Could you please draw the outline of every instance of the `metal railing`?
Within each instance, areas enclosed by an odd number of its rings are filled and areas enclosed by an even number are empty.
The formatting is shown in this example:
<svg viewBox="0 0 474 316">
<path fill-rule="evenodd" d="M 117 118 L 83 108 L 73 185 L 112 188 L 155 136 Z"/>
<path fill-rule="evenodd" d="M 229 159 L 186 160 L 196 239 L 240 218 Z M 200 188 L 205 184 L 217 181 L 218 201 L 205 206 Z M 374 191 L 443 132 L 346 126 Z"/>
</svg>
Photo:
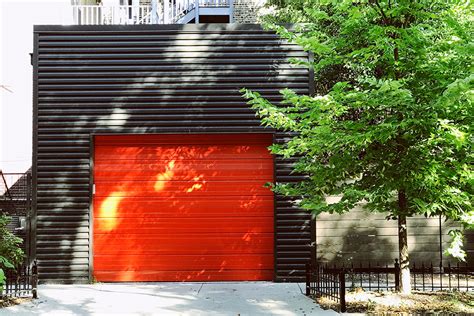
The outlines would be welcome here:
<svg viewBox="0 0 474 316">
<path fill-rule="evenodd" d="M 124 5 L 114 6 L 92 5 L 73 5 L 72 8 L 74 23 L 80 25 L 103 25 L 118 24 L 122 25 L 137 24 L 167 24 L 178 23 L 180 19 L 197 8 L 201 7 L 208 8 L 224 8 L 232 6 L 232 0 L 163 0 L 157 1 L 156 10 L 153 6 L 145 5 Z M 198 9 L 194 14 L 198 14 Z"/>
<path fill-rule="evenodd" d="M 22 265 L 14 269 L 6 269 L 5 274 L 5 285 L 1 289 L 0 293 L 0 297 L 25 297 L 30 295 L 34 298 L 37 298 L 38 274 L 38 270 L 36 261 L 34 261 L 32 265 Z"/>
<path fill-rule="evenodd" d="M 143 5 L 135 6 L 130 5 L 112 6 L 90 5 L 79 5 L 75 6 L 72 6 L 73 13 L 73 17 L 75 24 L 84 25 L 120 24 L 122 25 L 131 24 L 151 24 L 151 7 Z"/>
<path fill-rule="evenodd" d="M 474 291 L 474 267 L 466 265 L 462 265 L 458 263 L 455 265 L 448 264 L 448 266 L 437 267 L 432 264 L 426 265 L 423 262 L 422 265 L 418 265 L 414 264 L 410 269 L 412 277 L 412 289 L 420 291 L 441 291 L 446 290 L 450 291 L 454 290 L 459 291 Z"/>
<path fill-rule="evenodd" d="M 12 198 L 7 181 L 7 180 L 4 173 L 0 170 L 0 198 L 7 199 L 11 200 Z"/>
<path fill-rule="evenodd" d="M 230 2 L 229 0 L 199 0 L 199 6 L 206 7 L 224 7 L 229 6 Z"/>
<path fill-rule="evenodd" d="M 312 267 L 309 263 L 306 266 L 306 295 L 315 298 L 324 297 L 337 303 L 341 306 L 341 311 L 346 312 L 345 295 L 345 291 L 344 270 L 329 272 L 325 266 L 319 265 Z"/>
<path fill-rule="evenodd" d="M 313 267 L 309 264 L 306 265 L 306 295 L 316 299 L 322 297 L 326 298 L 339 304 L 341 312 L 346 312 L 347 308 L 346 303 L 346 291 L 358 288 L 369 291 L 398 291 L 400 287 L 399 281 L 400 277 L 400 267 L 397 259 L 393 266 L 373 266 L 369 263 L 365 268 L 361 265 L 357 266 L 330 266 L 327 264 L 319 263 Z M 431 264 L 414 265 L 410 268 L 412 287 L 413 290 L 424 291 L 474 291 L 474 267 L 467 265 L 463 266 L 458 263 L 454 266 L 449 263 L 447 267 L 435 267 Z"/>
</svg>

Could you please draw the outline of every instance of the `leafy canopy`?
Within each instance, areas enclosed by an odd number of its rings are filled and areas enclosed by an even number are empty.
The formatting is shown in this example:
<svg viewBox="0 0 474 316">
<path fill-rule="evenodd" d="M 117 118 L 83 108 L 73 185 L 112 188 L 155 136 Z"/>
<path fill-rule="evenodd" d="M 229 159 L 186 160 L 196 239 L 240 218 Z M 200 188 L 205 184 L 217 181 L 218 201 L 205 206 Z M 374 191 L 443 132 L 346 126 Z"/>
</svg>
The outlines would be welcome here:
<svg viewBox="0 0 474 316">
<path fill-rule="evenodd" d="M 287 157 L 299 157 L 294 172 L 308 174 L 307 180 L 300 183 L 277 183 L 273 190 L 282 194 L 302 197 L 301 206 L 317 214 L 322 212 L 337 213 L 347 212 L 360 202 L 365 202 L 365 207 L 375 212 L 387 212 L 390 218 L 420 214 L 430 216 L 441 215 L 460 222 L 467 228 L 474 228 L 473 193 L 473 96 L 474 76 L 472 71 L 474 54 L 473 35 L 474 27 L 472 9 L 467 2 L 432 0 L 356 0 L 274 0 L 277 9 L 274 15 L 265 17 L 268 25 L 280 35 L 314 54 L 314 61 L 292 60 L 294 64 L 311 67 L 315 73 L 316 92 L 314 96 L 298 95 L 288 89 L 282 91 L 283 104 L 273 104 L 254 91 L 242 90 L 264 124 L 282 130 L 296 132 L 296 136 L 286 144 L 275 144 L 271 146 L 272 153 Z M 452 231 L 455 243 L 450 250 L 452 255 L 463 258 L 462 237 L 459 231 Z M 301 22 L 293 33 L 281 26 L 281 22 Z M 326 200 L 326 196 L 343 196 L 338 202 L 330 204 Z M 400 196 L 407 202 L 400 207 Z"/>
</svg>

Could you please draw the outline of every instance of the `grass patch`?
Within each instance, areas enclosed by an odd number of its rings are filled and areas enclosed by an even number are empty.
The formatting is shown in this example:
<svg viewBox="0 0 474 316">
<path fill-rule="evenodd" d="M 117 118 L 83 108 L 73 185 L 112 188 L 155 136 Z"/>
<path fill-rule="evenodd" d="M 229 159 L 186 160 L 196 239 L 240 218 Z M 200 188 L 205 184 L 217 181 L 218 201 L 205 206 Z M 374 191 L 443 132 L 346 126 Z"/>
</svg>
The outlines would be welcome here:
<svg viewBox="0 0 474 316">
<path fill-rule="evenodd" d="M 474 292 L 422 292 L 414 291 L 411 295 L 389 292 L 367 292 L 359 289 L 346 293 L 346 300 L 347 312 L 361 312 L 370 315 L 390 315 L 394 314 L 401 315 L 474 315 Z M 338 310 L 340 306 L 334 302 L 324 298 L 318 298 L 317 301 L 323 308 Z"/>
</svg>

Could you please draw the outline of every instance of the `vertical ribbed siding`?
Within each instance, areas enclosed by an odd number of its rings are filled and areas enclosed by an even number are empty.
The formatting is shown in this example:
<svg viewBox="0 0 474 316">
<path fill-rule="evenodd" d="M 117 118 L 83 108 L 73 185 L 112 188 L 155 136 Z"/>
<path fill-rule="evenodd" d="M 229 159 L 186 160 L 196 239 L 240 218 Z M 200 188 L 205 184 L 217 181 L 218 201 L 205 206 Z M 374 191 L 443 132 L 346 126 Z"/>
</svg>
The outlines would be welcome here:
<svg viewBox="0 0 474 316">
<path fill-rule="evenodd" d="M 36 252 L 42 281 L 57 282 L 87 282 L 89 277 L 91 166 L 91 135 L 100 134 L 221 133 L 273 132 L 262 126 L 238 91 L 242 87 L 252 88 L 276 103 L 281 99 L 278 91 L 287 86 L 301 93 L 308 93 L 309 74 L 307 69 L 290 67 L 288 57 L 307 58 L 307 54 L 296 46 L 282 41 L 278 36 L 255 25 L 205 25 L 125 26 L 39 26 L 35 27 L 34 86 L 34 163 L 33 177 L 36 194 L 34 203 L 37 221 L 36 230 Z M 275 281 L 301 281 L 305 262 L 310 258 L 309 245 L 311 240 L 307 213 L 296 210 L 283 197 L 276 197 L 275 221 L 276 225 Z M 298 180 L 289 175 L 288 162 L 275 158 L 276 181 Z M 276 141 L 282 141 L 286 135 L 275 133 Z"/>
</svg>

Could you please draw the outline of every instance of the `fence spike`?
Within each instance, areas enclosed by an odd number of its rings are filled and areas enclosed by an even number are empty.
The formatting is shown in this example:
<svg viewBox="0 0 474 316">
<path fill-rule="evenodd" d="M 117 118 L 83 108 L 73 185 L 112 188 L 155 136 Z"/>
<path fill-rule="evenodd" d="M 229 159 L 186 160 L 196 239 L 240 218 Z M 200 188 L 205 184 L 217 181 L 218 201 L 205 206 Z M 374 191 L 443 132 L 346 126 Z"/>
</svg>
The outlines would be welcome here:
<svg viewBox="0 0 474 316">
<path fill-rule="evenodd" d="M 398 259 L 395 259 L 394 266 L 395 271 L 394 275 L 395 281 L 394 279 L 395 285 L 395 291 L 400 291 L 400 265 Z"/>
<path fill-rule="evenodd" d="M 413 287 L 416 291 L 417 287 L 416 286 L 416 262 L 414 262 L 413 265 L 413 269 L 411 274 L 413 275 L 413 281 L 414 279 L 413 285 L 414 283 Z"/>
<path fill-rule="evenodd" d="M 466 291 L 469 291 L 469 271 L 467 261 L 466 264 L 465 270 L 466 284 Z"/>
<path fill-rule="evenodd" d="M 372 288 L 371 285 L 371 279 L 372 273 L 370 272 L 371 270 L 371 263 L 370 259 L 368 263 L 369 271 L 368 275 L 369 283 L 369 290 L 370 292 Z"/>
<path fill-rule="evenodd" d="M 440 281 L 439 290 L 442 291 L 443 289 L 443 283 L 444 273 L 444 269 L 443 264 L 441 259 L 440 262 L 439 273 Z"/>
<path fill-rule="evenodd" d="M 448 283 L 449 289 L 451 292 L 451 265 L 449 261 L 448 263 Z"/>
<path fill-rule="evenodd" d="M 458 283 L 457 288 L 457 290 L 460 290 L 460 275 L 459 262 L 457 262 L 457 285 Z"/>
<path fill-rule="evenodd" d="M 425 265 L 423 260 L 422 262 L 422 288 L 424 292 L 425 290 Z"/>
<path fill-rule="evenodd" d="M 306 296 L 310 296 L 311 292 L 310 290 L 311 274 L 311 267 L 310 263 L 306 263 Z"/>
<path fill-rule="evenodd" d="M 377 273 L 377 287 L 380 292 L 380 273 Z M 377 265 L 378 266 L 379 266 L 378 262 Z"/>
<path fill-rule="evenodd" d="M 434 291 L 434 271 L 432 261 L 430 265 L 431 279 L 432 291 Z"/>
</svg>

